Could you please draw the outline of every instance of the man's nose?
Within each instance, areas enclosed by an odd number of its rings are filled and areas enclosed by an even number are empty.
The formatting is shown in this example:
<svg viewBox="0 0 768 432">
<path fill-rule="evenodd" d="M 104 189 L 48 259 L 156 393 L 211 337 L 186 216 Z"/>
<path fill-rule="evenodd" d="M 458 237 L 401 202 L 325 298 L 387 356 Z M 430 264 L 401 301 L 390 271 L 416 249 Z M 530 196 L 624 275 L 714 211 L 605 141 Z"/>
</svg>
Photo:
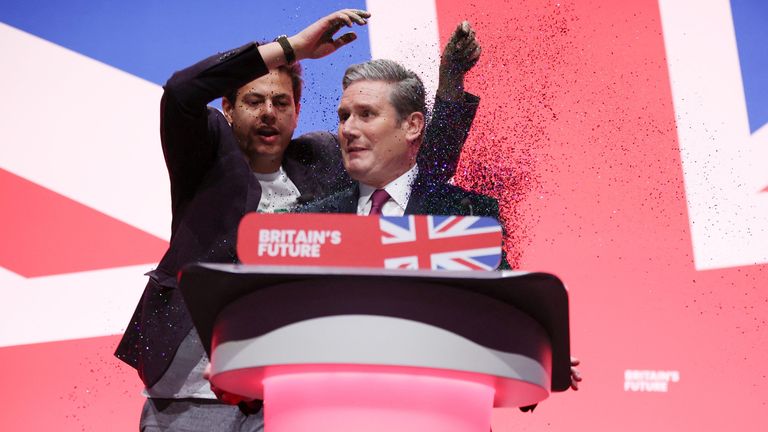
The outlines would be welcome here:
<svg viewBox="0 0 768 432">
<path fill-rule="evenodd" d="M 260 117 L 262 122 L 270 124 L 274 122 L 276 118 L 274 105 L 270 101 L 266 101 L 263 105 L 260 113 Z"/>
<path fill-rule="evenodd" d="M 359 136 L 359 131 L 357 127 L 356 121 L 354 116 L 350 116 L 340 125 L 341 133 L 348 142 Z"/>
</svg>

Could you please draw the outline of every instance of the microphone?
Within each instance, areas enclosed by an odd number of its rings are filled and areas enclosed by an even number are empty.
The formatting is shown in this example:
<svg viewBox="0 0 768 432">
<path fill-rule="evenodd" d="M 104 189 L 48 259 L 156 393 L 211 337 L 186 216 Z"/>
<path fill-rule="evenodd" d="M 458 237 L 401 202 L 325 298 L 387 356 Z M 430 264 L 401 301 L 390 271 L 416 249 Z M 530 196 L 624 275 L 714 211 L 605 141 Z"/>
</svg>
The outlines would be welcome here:
<svg viewBox="0 0 768 432">
<path fill-rule="evenodd" d="M 471 199 L 468 197 L 466 197 L 461 200 L 460 205 L 467 208 L 469 212 L 469 216 L 474 216 L 474 212 Z"/>
</svg>

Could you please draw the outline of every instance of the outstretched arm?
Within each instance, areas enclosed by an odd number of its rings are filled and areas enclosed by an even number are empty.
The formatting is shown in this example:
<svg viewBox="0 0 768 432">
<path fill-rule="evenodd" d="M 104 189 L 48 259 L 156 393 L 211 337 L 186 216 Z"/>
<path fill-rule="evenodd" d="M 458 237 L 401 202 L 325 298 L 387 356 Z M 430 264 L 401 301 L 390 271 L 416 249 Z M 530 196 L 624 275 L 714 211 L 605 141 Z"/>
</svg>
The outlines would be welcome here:
<svg viewBox="0 0 768 432">
<path fill-rule="evenodd" d="M 215 55 L 176 73 L 166 83 L 161 103 L 161 141 L 171 181 L 172 200 L 174 211 L 195 191 L 199 183 L 213 164 L 218 153 L 219 134 L 229 133 L 227 124 L 212 111 L 209 117 L 208 103 L 237 89 L 287 62 L 285 51 L 277 41 L 265 44 L 249 43 L 239 48 Z M 344 9 L 325 16 L 295 35 L 287 38 L 297 60 L 324 57 L 356 39 L 355 33 L 350 32 L 334 39 L 334 35 L 344 26 L 364 25 L 370 14 L 364 10 Z"/>
<path fill-rule="evenodd" d="M 432 118 L 425 132 L 424 143 L 419 155 L 419 166 L 427 170 L 433 182 L 446 182 L 454 175 L 461 151 L 470 129 L 480 100 L 475 96 L 464 92 L 464 79 L 466 74 L 477 62 L 482 50 L 469 23 L 465 21 L 458 25 L 445 47 L 441 59 L 438 88 Z"/>
</svg>

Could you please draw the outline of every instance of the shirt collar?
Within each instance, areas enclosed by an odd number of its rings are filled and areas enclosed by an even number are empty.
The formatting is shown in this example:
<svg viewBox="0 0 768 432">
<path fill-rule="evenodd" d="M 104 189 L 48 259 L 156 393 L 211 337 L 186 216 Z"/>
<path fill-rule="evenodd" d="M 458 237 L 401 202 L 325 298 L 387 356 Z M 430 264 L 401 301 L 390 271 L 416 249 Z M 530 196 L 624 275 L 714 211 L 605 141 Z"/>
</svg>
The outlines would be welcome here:
<svg viewBox="0 0 768 432">
<path fill-rule="evenodd" d="M 275 182 L 279 177 L 286 175 L 281 165 L 276 172 L 270 173 L 258 173 L 254 171 L 253 173 L 258 180 L 260 181 Z"/>
<path fill-rule="evenodd" d="M 412 168 L 388 184 L 383 188 L 389 194 L 391 199 L 400 207 L 404 210 L 407 206 L 411 193 L 412 185 L 418 173 L 418 167 L 416 163 Z M 359 181 L 360 198 L 358 203 L 368 203 L 373 193 L 377 188 L 367 185 Z"/>
</svg>

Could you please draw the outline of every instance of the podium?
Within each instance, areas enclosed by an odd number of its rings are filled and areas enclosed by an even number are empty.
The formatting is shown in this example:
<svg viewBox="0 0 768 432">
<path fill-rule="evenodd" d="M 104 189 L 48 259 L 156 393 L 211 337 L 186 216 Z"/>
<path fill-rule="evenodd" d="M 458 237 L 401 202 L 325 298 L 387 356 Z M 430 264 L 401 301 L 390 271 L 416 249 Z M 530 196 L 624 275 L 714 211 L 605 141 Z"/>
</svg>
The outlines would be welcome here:
<svg viewBox="0 0 768 432">
<path fill-rule="evenodd" d="M 570 364 L 567 291 L 556 277 L 547 273 L 501 272 L 469 272 L 312 267 L 279 267 L 215 264 L 194 264 L 184 268 L 179 285 L 194 323 L 211 361 L 211 381 L 215 386 L 230 393 L 265 400 L 266 432 L 339 431 L 431 431 L 452 432 L 489 431 L 492 407 L 528 406 L 547 398 L 551 391 L 564 391 L 570 386 Z"/>
</svg>

